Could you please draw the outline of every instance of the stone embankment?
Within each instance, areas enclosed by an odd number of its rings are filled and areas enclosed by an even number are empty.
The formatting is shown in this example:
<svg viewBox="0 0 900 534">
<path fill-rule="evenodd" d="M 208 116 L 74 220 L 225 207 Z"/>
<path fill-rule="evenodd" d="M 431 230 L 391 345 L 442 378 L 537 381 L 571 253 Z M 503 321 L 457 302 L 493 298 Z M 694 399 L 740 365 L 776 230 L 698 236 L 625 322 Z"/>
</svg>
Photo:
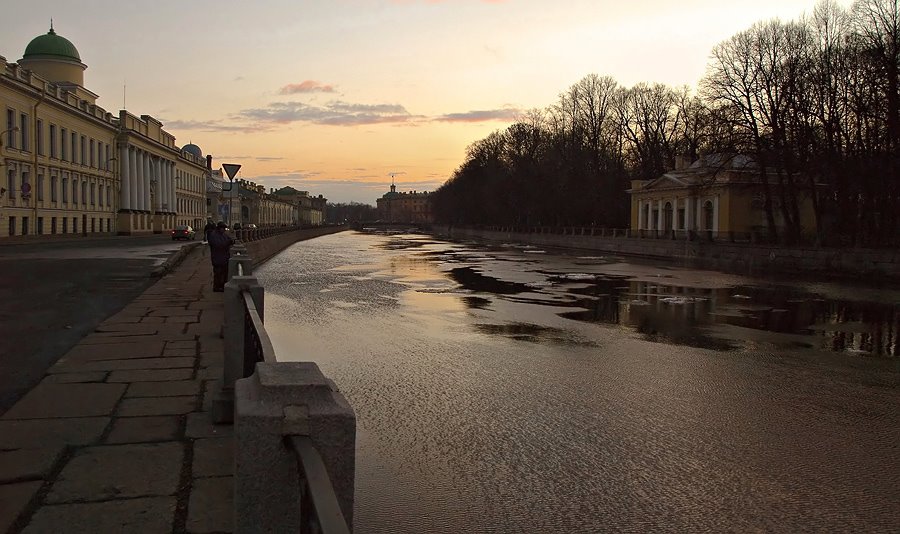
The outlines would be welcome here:
<svg viewBox="0 0 900 534">
<path fill-rule="evenodd" d="M 499 243 L 514 242 L 546 247 L 577 249 L 671 261 L 690 268 L 713 269 L 756 276 L 774 273 L 796 274 L 801 273 L 871 280 L 887 280 L 900 283 L 900 249 L 860 249 L 808 248 L 758 244 L 626 237 L 624 232 L 620 235 L 591 235 L 589 230 L 576 228 L 564 233 L 520 232 L 492 229 L 434 225 L 431 231 L 437 236 L 458 239 L 476 239 Z"/>
</svg>

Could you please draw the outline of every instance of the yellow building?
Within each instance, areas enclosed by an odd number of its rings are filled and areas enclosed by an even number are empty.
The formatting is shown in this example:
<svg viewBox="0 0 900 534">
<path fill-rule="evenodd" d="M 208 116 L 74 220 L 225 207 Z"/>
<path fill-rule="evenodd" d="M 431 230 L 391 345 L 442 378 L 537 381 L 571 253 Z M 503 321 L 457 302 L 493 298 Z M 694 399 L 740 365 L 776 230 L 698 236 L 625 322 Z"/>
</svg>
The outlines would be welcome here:
<svg viewBox="0 0 900 534">
<path fill-rule="evenodd" d="M 178 149 L 173 135 L 165 131 L 159 121 L 148 115 L 136 116 L 123 109 L 115 116 L 95 104 L 99 96 L 84 87 L 84 65 L 75 46 L 51 28 L 49 32 L 32 39 L 18 63 L 9 63 L 0 55 L 0 108 L 4 112 L 5 128 L 0 133 L 0 163 L 5 180 L 0 183 L 0 237 L 25 235 L 118 233 L 123 234 L 161 233 L 178 224 L 200 226 L 206 212 L 206 193 L 209 164 L 194 144 Z"/>
<path fill-rule="evenodd" d="M 631 229 L 641 236 L 686 238 L 698 235 L 711 238 L 749 238 L 766 233 L 768 229 L 759 167 L 753 159 L 745 155 L 727 156 L 714 153 L 691 163 L 683 158 L 677 158 L 675 169 L 654 180 L 632 180 L 632 187 L 628 192 L 631 196 Z M 804 229 L 812 229 L 815 221 L 812 205 L 808 194 L 802 193 L 799 201 L 801 224 Z M 776 201 L 774 212 L 777 229 L 781 232 L 785 225 Z M 770 184 L 778 181 L 770 172 L 769 177 Z"/>
<path fill-rule="evenodd" d="M 400 223 L 427 224 L 433 222 L 429 192 L 419 192 L 415 191 L 398 193 L 393 182 L 389 192 L 376 200 L 379 217 L 384 221 L 390 223 Z"/>
<path fill-rule="evenodd" d="M 74 46 L 51 28 L 49 32 L 32 40 L 19 63 L 9 63 L 0 55 L 0 106 L 6 118 L 0 136 L 0 163 L 5 180 L 0 185 L 2 200 L 0 204 L 0 237 L 23 235 L 109 233 L 117 231 L 118 189 L 115 171 L 115 146 L 118 129 L 116 118 L 96 104 L 97 95 L 83 88 L 83 73 L 86 68 Z"/>
</svg>

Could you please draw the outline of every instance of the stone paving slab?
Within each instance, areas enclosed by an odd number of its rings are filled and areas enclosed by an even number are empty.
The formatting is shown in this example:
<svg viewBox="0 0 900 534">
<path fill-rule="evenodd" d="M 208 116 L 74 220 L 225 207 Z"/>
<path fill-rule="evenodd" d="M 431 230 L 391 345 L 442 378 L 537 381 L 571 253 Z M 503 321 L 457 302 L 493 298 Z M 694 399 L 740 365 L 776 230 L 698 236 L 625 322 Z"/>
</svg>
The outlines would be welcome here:
<svg viewBox="0 0 900 534">
<path fill-rule="evenodd" d="M 0 484 L 23 481 L 45 479 L 65 452 L 65 447 L 61 445 L 49 447 L 22 449 L 0 452 Z"/>
<path fill-rule="evenodd" d="M 170 370 L 134 370 L 112 371 L 106 382 L 113 383 L 151 382 L 154 381 L 179 381 L 193 379 L 193 369 L 176 369 Z"/>
<path fill-rule="evenodd" d="M 78 534 L 111 534 L 115 533 L 168 534 L 172 532 L 175 512 L 177 504 L 175 497 L 153 497 L 79 504 L 66 504 L 41 507 L 35 514 L 28 526 L 23 530 L 23 534 L 40 534 L 55 533 Z"/>
<path fill-rule="evenodd" d="M 168 416 L 138 417 L 122 417 L 115 419 L 111 431 L 106 439 L 106 444 L 116 444 L 150 442 L 173 441 L 181 438 L 181 418 L 175 414 Z"/>
<path fill-rule="evenodd" d="M 3 415 L 1 419 L 23 419 L 97 416 L 110 414 L 124 393 L 126 386 L 122 384 L 110 384 L 98 383 L 54 384 L 41 382 Z"/>
<path fill-rule="evenodd" d="M 70 372 L 77 370 L 88 371 L 103 371 L 149 369 L 163 369 L 190 368 L 194 367 L 194 358 L 190 357 L 168 357 L 164 358 L 147 358 L 116 360 L 108 360 L 88 362 L 72 363 L 67 362 L 60 364 L 59 363 L 51 367 L 47 372 L 52 374 Z"/>
<path fill-rule="evenodd" d="M 221 438 L 210 438 L 198 439 L 194 442 L 192 474 L 196 477 L 229 476 L 233 474 L 233 460 L 234 440 L 227 437 Z"/>
<path fill-rule="evenodd" d="M 135 324 L 118 324 L 104 325 L 100 324 L 95 330 L 96 333 L 105 333 L 125 335 L 154 335 L 159 331 L 159 327 L 157 325 Z"/>
<path fill-rule="evenodd" d="M 195 396 L 199 396 L 203 383 L 200 381 L 187 380 L 185 381 L 157 382 L 141 382 L 131 383 L 125 395 L 126 398 L 143 397 Z"/>
<path fill-rule="evenodd" d="M 76 345 L 57 362 L 67 362 L 128 359 L 133 358 L 161 357 L 165 343 L 161 341 L 154 341 L 139 343 L 121 342 L 98 345 Z"/>
<path fill-rule="evenodd" d="M 213 425 L 210 412 L 193 412 L 186 415 L 186 419 L 185 436 L 192 439 L 203 438 L 214 438 L 229 437 L 233 436 L 233 425 Z"/>
<path fill-rule="evenodd" d="M 189 512 L 185 530 L 192 533 L 232 532 L 234 511 L 233 504 L 233 477 L 218 477 L 194 479 L 190 497 Z"/>
<path fill-rule="evenodd" d="M 122 401 L 116 415 L 129 417 L 138 416 L 167 415 L 177 415 L 189 413 L 195 409 L 200 400 L 195 396 L 177 396 L 175 397 L 157 397 L 135 398 L 127 398 Z"/>
<path fill-rule="evenodd" d="M 104 382 L 109 373 L 105 371 L 94 371 L 92 372 L 83 372 L 61 373 L 48 375 L 41 381 L 44 383 L 81 383 Z"/>
<path fill-rule="evenodd" d="M 85 502 L 138 497 L 174 495 L 177 490 L 185 448 L 181 442 L 164 442 L 162 443 L 98 446 L 85 448 L 78 452 L 63 469 L 46 498 L 47 503 Z"/>
<path fill-rule="evenodd" d="M 42 487 L 43 482 L 38 481 L 13 484 L 0 485 L 0 532 L 7 532 Z M 44 532 L 63 532 L 57 531 L 45 530 Z"/>
<path fill-rule="evenodd" d="M 91 417 L 89 418 L 39 419 L 25 420 L 0 420 L 0 448 L 5 449 L 28 448 L 36 448 L 44 446 L 58 444 L 74 446 L 81 446 L 96 442 L 110 423 L 110 417 Z"/>
</svg>

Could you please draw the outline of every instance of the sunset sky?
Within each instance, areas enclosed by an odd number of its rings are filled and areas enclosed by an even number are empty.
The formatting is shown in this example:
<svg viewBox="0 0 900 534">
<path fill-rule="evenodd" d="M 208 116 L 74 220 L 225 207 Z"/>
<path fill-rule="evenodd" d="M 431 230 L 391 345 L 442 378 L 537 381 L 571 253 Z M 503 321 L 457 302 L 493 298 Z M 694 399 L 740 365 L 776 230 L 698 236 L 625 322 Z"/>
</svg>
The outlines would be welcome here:
<svg viewBox="0 0 900 534">
<path fill-rule="evenodd" d="M 10 63 L 19 60 L 30 39 L 47 32 L 51 16 L 57 33 L 73 42 L 87 67 L 84 85 L 101 96 L 97 104 L 115 113 L 125 104 L 129 112 L 157 117 L 182 145 L 193 141 L 220 163 L 241 163 L 241 177 L 273 188 L 288 185 L 340 202 L 357 201 L 371 204 L 388 189 L 392 172 L 400 190 L 432 190 L 445 181 L 463 160 L 467 145 L 513 122 L 520 111 L 552 105 L 560 93 L 587 74 L 611 75 L 624 87 L 643 81 L 695 86 L 703 74 L 711 47 L 757 21 L 771 18 L 794 19 L 813 9 L 815 0 L 405 0 L 261 0 L 257 1 L 193 0 L 143 2 L 98 0 L 5 0 L 0 52 Z"/>
</svg>

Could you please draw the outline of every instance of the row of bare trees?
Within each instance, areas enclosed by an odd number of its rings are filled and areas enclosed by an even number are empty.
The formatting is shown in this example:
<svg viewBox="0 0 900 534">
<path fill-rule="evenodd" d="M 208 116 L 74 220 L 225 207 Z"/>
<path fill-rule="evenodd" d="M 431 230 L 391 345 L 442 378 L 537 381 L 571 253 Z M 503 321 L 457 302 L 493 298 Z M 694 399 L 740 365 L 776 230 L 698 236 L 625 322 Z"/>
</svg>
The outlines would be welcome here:
<svg viewBox="0 0 900 534">
<path fill-rule="evenodd" d="M 900 224 L 900 0 L 858 0 L 847 10 L 832 0 L 820 0 L 809 15 L 797 21 L 761 21 L 714 47 L 708 69 L 697 90 L 642 83 L 626 89 L 611 78 L 590 74 L 569 88 L 548 109 L 531 111 L 518 122 L 470 145 L 464 162 L 434 196 L 434 210 L 439 221 L 478 224 L 626 226 L 629 206 L 626 192 L 630 179 L 653 179 L 673 167 L 676 156 L 696 157 L 716 152 L 752 154 L 764 170 L 761 177 L 769 237 L 790 243 L 812 236 L 820 243 L 853 244 L 896 244 Z M 817 221 L 812 229 L 801 226 L 801 199 L 811 198 Z"/>
</svg>

